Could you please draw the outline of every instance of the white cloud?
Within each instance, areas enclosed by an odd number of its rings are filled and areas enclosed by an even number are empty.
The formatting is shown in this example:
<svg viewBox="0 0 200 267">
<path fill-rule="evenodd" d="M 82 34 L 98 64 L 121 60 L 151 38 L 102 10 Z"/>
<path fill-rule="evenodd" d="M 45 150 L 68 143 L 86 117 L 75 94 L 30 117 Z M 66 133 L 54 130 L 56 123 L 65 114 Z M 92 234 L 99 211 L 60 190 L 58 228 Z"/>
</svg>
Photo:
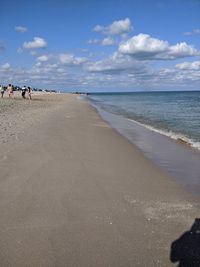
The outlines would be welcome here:
<svg viewBox="0 0 200 267">
<path fill-rule="evenodd" d="M 37 55 L 37 51 L 32 50 L 31 52 L 30 50 L 30 54 L 33 56 Z"/>
<path fill-rule="evenodd" d="M 74 55 L 72 54 L 60 54 L 59 57 L 60 62 L 63 64 L 70 64 L 68 65 L 73 64 L 74 60 Z"/>
<path fill-rule="evenodd" d="M 80 90 L 87 87 L 86 91 L 96 88 L 106 88 L 115 90 L 119 88 L 126 90 L 126 88 L 131 88 L 131 90 L 143 88 L 158 89 L 182 88 L 183 87 L 187 89 L 193 88 L 200 83 L 200 74 L 199 61 L 195 62 L 184 62 L 184 65 L 177 64 L 174 68 L 166 68 L 154 70 L 150 64 L 149 65 L 136 60 L 129 56 L 123 55 L 119 53 L 114 53 L 113 55 L 106 59 L 93 62 L 85 62 L 84 67 L 82 72 L 72 71 L 75 69 L 69 67 L 73 65 L 62 64 L 58 61 L 51 63 L 38 61 L 30 68 L 12 68 L 8 62 L 0 66 L 0 73 L 1 81 L 5 84 L 9 82 L 18 85 L 28 84 L 40 88 L 53 88 L 57 89 L 68 88 L 76 88 Z M 51 61 L 58 60 L 58 55 L 52 56 Z"/>
<path fill-rule="evenodd" d="M 184 32 L 184 35 L 191 35 L 196 34 L 200 34 L 200 29 L 193 29 L 192 31 L 188 32 Z"/>
<path fill-rule="evenodd" d="M 131 22 L 129 18 L 127 18 L 124 20 L 115 21 L 110 25 L 108 27 L 109 33 L 112 35 L 118 35 L 125 34 L 131 31 L 134 28 L 131 26 Z"/>
<path fill-rule="evenodd" d="M 200 55 L 200 52 L 191 45 L 186 44 L 188 43 L 183 42 L 181 43 L 179 43 L 173 46 L 170 46 L 169 48 L 169 52 L 167 53 L 169 57 L 170 58 L 175 59 L 173 58 L 178 58 L 190 56 Z"/>
<path fill-rule="evenodd" d="M 114 39 L 110 37 L 107 37 L 102 40 L 102 44 L 103 46 L 107 46 L 114 45 L 116 43 Z"/>
<path fill-rule="evenodd" d="M 94 29 L 94 31 L 104 33 L 102 34 L 113 35 L 121 35 L 126 34 L 133 30 L 133 25 L 132 27 L 131 22 L 129 18 L 125 18 L 127 19 L 115 21 L 111 24 L 106 26 L 96 25 Z"/>
<path fill-rule="evenodd" d="M 192 35 L 192 32 L 185 32 L 182 34 L 187 35 L 189 35 L 187 36 Z"/>
<path fill-rule="evenodd" d="M 42 56 L 37 57 L 37 61 L 42 62 L 47 62 L 49 60 L 50 56 L 46 55 L 42 55 Z"/>
<path fill-rule="evenodd" d="M 125 42 L 121 43 L 119 47 L 119 52 L 123 54 L 129 55 L 136 58 L 143 60 L 166 60 L 180 58 L 190 56 L 195 56 L 200 54 L 200 52 L 192 46 L 185 43 L 185 42 L 177 44 L 173 46 L 170 46 L 168 42 L 154 38 L 147 34 L 140 33 L 140 34 L 131 38 Z"/>
<path fill-rule="evenodd" d="M 29 30 L 25 27 L 21 26 L 16 26 L 15 29 L 15 31 L 23 33 L 28 31 Z"/>
<path fill-rule="evenodd" d="M 116 44 L 116 41 L 111 37 L 107 37 L 102 40 L 98 39 L 90 39 L 88 42 L 88 44 L 100 44 L 104 46 L 108 46 Z"/>
<path fill-rule="evenodd" d="M 166 51 L 166 50 L 168 47 L 168 42 L 159 40 L 160 39 L 153 38 L 149 36 L 151 35 L 141 33 L 141 34 L 138 35 L 133 37 L 120 45 L 119 47 L 119 51 L 124 54 L 128 54 L 132 55 L 137 54 L 141 54 L 143 55 L 144 53 L 151 54 L 155 54 Z"/>
<path fill-rule="evenodd" d="M 28 49 L 43 48 L 47 47 L 47 42 L 42 38 L 38 37 L 34 37 L 34 41 L 26 42 L 24 42 L 23 47 L 23 48 Z"/>
<path fill-rule="evenodd" d="M 89 41 L 88 39 L 88 44 L 96 44 L 100 42 L 100 40 L 96 39 L 90 39 Z"/>
<path fill-rule="evenodd" d="M 194 47 L 183 42 L 171 46 L 168 42 L 150 36 L 146 34 L 140 34 L 120 43 L 118 51 L 108 57 L 105 53 L 96 55 L 92 58 L 80 57 L 72 53 L 48 54 L 45 52 L 41 54 L 41 51 L 36 49 L 37 53 L 34 58 L 36 63 L 30 68 L 15 68 L 8 63 L 0 65 L 0 80 L 4 83 L 10 83 L 20 85 L 26 83 L 41 88 L 75 88 L 80 89 L 85 87 L 87 90 L 99 87 L 106 88 L 129 88 L 133 89 L 146 88 L 161 88 L 165 85 L 173 88 L 184 85 L 197 84 L 200 82 L 200 61 L 188 62 L 184 62 L 170 68 L 159 68 L 157 63 L 155 71 L 151 60 L 162 60 L 184 58 L 182 57 L 198 55 L 200 53 Z M 32 42 L 27 42 L 23 49 L 27 49 L 43 47 L 44 43 L 40 41 L 43 40 L 47 44 L 45 40 L 36 36 Z M 111 35 L 103 39 L 97 41 L 99 45 L 107 45 L 116 44 L 117 40 L 122 39 L 117 36 Z M 29 49 L 29 53 L 35 51 Z"/>
<path fill-rule="evenodd" d="M 56 72 L 59 66 L 58 64 L 54 63 L 53 64 L 49 63 L 43 64 L 43 62 L 38 62 L 34 65 L 33 65 L 32 69 L 29 70 L 31 71 L 29 71 L 31 75 L 48 75 L 49 77 L 54 74 L 55 76 L 56 74 Z"/>
<path fill-rule="evenodd" d="M 12 66 L 8 63 L 6 63 L 0 66 L 2 70 L 9 70 L 11 67 Z"/>
<path fill-rule="evenodd" d="M 167 84 L 171 85 L 172 88 L 179 88 L 192 89 L 194 90 L 199 89 L 200 75 L 200 61 L 195 61 L 193 62 L 184 62 L 176 65 L 174 66 L 176 67 L 159 69 L 159 70 L 155 72 L 155 76 L 159 85 L 161 90 L 163 89 L 161 85 Z"/>
<path fill-rule="evenodd" d="M 195 70 L 193 71 L 198 70 L 200 71 L 200 61 L 195 61 L 193 62 L 184 62 L 176 65 L 176 68 L 183 70 Z"/>
<path fill-rule="evenodd" d="M 93 30 L 97 32 L 101 32 L 102 31 L 106 28 L 105 27 L 100 25 L 96 25 Z"/>
<path fill-rule="evenodd" d="M 83 57 L 76 57 L 72 54 L 60 54 L 58 57 L 61 64 L 69 65 L 73 66 L 71 65 L 80 65 L 85 62 L 87 61 L 87 59 Z"/>
<path fill-rule="evenodd" d="M 200 34 L 200 29 L 195 29 L 192 31 L 196 34 Z"/>
<path fill-rule="evenodd" d="M 116 52 L 110 57 L 106 59 L 97 61 L 95 62 L 89 62 L 84 66 L 85 68 L 88 72 L 105 73 L 116 74 L 126 71 L 131 70 L 135 70 L 135 71 L 139 69 L 144 68 L 144 65 L 140 62 L 137 61 L 130 57 L 126 56 L 123 55 Z"/>
</svg>

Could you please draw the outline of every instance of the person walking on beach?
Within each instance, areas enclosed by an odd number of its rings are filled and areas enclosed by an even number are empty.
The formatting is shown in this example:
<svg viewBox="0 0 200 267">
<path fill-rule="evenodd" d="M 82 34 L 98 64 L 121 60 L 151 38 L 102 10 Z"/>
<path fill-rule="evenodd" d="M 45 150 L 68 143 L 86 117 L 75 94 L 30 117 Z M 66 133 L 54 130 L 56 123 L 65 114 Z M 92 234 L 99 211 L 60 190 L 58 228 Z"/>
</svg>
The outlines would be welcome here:
<svg viewBox="0 0 200 267">
<path fill-rule="evenodd" d="M 27 98 L 25 96 L 26 92 L 26 88 L 25 84 L 22 88 L 22 94 L 21 94 L 23 99 Z"/>
<path fill-rule="evenodd" d="M 28 87 L 28 92 L 29 100 L 33 99 L 32 98 L 32 97 L 31 95 L 32 91 L 31 87 Z"/>
<path fill-rule="evenodd" d="M 0 88 L 1 98 L 3 98 L 5 90 L 3 85 L 0 85 Z"/>
<path fill-rule="evenodd" d="M 13 97 L 13 87 L 10 83 L 7 87 L 7 90 L 9 94 L 9 98 Z"/>
</svg>

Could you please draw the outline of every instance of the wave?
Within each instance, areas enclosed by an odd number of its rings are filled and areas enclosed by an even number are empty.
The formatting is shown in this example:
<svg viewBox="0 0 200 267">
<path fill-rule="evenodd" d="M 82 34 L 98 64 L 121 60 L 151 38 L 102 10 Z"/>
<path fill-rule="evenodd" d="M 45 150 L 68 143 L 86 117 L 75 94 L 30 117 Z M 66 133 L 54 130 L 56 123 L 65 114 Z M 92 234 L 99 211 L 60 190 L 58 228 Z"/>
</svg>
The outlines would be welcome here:
<svg viewBox="0 0 200 267">
<path fill-rule="evenodd" d="M 155 127 L 155 126 L 150 125 L 145 122 L 138 121 L 138 120 L 140 120 L 139 116 L 137 121 L 137 119 L 137 118 L 130 118 L 130 116 L 133 117 L 134 115 L 126 112 L 126 110 L 125 110 L 120 107 L 116 107 L 116 105 L 107 104 L 107 105 L 95 99 L 88 97 L 87 98 L 87 99 L 92 105 L 98 109 L 102 109 L 112 114 L 114 114 L 118 116 L 122 116 L 123 118 L 138 124 L 152 131 L 168 137 L 180 143 L 190 146 L 190 147 L 198 150 L 199 152 L 200 150 L 200 141 L 197 141 L 184 135 L 184 134 L 174 132 L 171 130 L 160 129 Z"/>
<path fill-rule="evenodd" d="M 187 145 L 200 151 L 200 142 L 194 140 L 182 134 L 173 132 L 174 131 L 168 131 L 159 129 L 154 127 L 137 121 L 132 119 L 127 118 L 127 120 L 131 121 L 140 125 L 152 131 L 168 137 L 181 143 Z"/>
</svg>

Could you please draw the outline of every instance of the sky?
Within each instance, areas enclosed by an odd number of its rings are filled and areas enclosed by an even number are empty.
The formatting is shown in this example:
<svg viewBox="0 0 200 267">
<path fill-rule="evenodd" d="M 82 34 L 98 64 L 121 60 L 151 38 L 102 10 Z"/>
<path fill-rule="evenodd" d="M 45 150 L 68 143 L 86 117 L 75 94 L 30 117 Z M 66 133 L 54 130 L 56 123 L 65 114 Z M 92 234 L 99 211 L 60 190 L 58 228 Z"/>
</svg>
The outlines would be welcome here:
<svg viewBox="0 0 200 267">
<path fill-rule="evenodd" d="M 6 85 L 10 83 L 20 86 L 24 85 L 44 89 L 54 89 L 64 91 L 99 92 L 122 91 L 200 90 L 200 0 L 58 0 L 0 0 L 0 84 Z"/>
</svg>

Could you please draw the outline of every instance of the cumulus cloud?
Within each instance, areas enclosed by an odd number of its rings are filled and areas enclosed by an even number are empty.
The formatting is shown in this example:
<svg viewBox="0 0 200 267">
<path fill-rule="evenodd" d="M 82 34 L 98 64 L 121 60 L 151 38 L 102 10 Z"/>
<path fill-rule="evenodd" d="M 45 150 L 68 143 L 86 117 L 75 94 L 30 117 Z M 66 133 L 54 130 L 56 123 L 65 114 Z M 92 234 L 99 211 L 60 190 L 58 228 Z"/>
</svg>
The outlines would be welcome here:
<svg viewBox="0 0 200 267">
<path fill-rule="evenodd" d="M 0 66 L 2 70 L 6 70 L 5 71 L 11 68 L 11 65 L 8 63 L 6 63 Z"/>
<path fill-rule="evenodd" d="M 146 34 L 139 34 L 119 44 L 118 51 L 109 56 L 101 55 L 103 58 L 99 61 L 99 54 L 95 61 L 95 57 L 91 58 L 80 57 L 72 53 L 48 54 L 40 54 L 41 50 L 34 49 L 38 52 L 35 56 L 35 64 L 30 68 L 15 68 L 8 63 L 0 65 L 0 77 L 2 82 L 17 84 L 29 84 L 41 88 L 56 88 L 60 89 L 65 88 L 85 88 L 89 89 L 97 88 L 100 83 L 101 88 L 129 88 L 133 89 L 146 88 L 154 88 L 158 87 L 163 88 L 163 84 L 172 88 L 186 84 L 198 84 L 200 81 L 200 61 L 189 62 L 185 62 L 178 64 L 171 68 L 153 69 L 153 65 L 151 60 L 161 60 L 184 58 L 182 57 L 198 55 L 200 53 L 194 47 L 186 43 L 182 43 L 171 45 L 167 42 L 150 36 Z M 117 42 L 113 38 L 119 40 L 117 36 L 111 35 L 101 40 L 97 40 L 100 45 L 110 45 Z M 32 42 L 29 42 L 23 47 L 28 49 L 41 47 L 42 42 L 38 42 L 35 38 L 40 38 L 36 36 Z M 31 53 L 33 50 L 29 50 Z"/>
<path fill-rule="evenodd" d="M 102 32 L 105 28 L 105 27 L 100 25 L 96 25 L 93 30 L 97 32 Z"/>
<path fill-rule="evenodd" d="M 200 71 L 200 61 L 195 61 L 193 62 L 184 62 L 176 65 L 176 68 L 183 70 L 195 70 L 193 71 L 198 70 Z"/>
<path fill-rule="evenodd" d="M 117 74 L 125 71 L 132 70 L 137 70 L 145 67 L 144 66 L 142 63 L 135 60 L 130 57 L 122 55 L 116 52 L 113 55 L 106 59 L 97 61 L 95 62 L 89 62 L 84 66 L 86 71 L 90 72 L 103 73 Z"/>
<path fill-rule="evenodd" d="M 23 48 L 28 49 L 44 48 L 47 47 L 47 42 L 42 38 L 38 37 L 34 37 L 34 41 L 26 42 L 24 42 L 23 47 Z"/>
<path fill-rule="evenodd" d="M 61 64 L 69 65 L 73 66 L 71 65 L 80 65 L 85 62 L 87 61 L 87 59 L 83 57 L 77 57 L 72 54 L 65 53 L 67 54 L 60 54 L 58 57 Z"/>
<path fill-rule="evenodd" d="M 181 43 L 179 43 L 173 46 L 169 46 L 168 50 L 170 50 L 165 54 L 167 54 L 166 57 L 170 59 L 179 58 L 185 57 L 192 56 L 200 55 L 200 51 L 194 48 L 195 47 L 184 42 Z"/>
<path fill-rule="evenodd" d="M 116 41 L 111 37 L 109 36 L 103 39 L 104 40 L 96 39 L 90 39 L 88 42 L 88 44 L 99 44 L 104 46 L 108 46 L 116 44 Z"/>
<path fill-rule="evenodd" d="M 89 41 L 88 39 L 88 44 L 96 44 L 100 42 L 100 40 L 98 39 L 90 39 Z"/>
<path fill-rule="evenodd" d="M 97 88 L 111 88 L 115 89 L 120 87 L 124 89 L 129 88 L 134 89 L 145 88 L 156 89 L 154 88 L 166 89 L 183 87 L 189 89 L 191 85 L 198 85 L 200 81 L 200 69 L 197 70 L 200 62 L 186 62 L 181 66 L 180 64 L 168 69 L 166 68 L 154 70 L 151 65 L 136 60 L 131 57 L 116 52 L 108 58 L 100 61 L 92 62 L 87 62 L 83 64 L 84 68 L 82 72 L 73 71 L 73 68 L 70 69 L 68 65 L 60 63 L 57 56 L 50 59 L 53 61 L 58 60 L 52 63 L 45 61 L 38 61 L 30 68 L 13 68 L 8 62 L 0 66 L 0 71 L 1 81 L 7 83 L 9 82 L 18 85 L 28 84 L 41 88 L 53 88 L 57 89 L 68 88 L 87 88 L 86 90 Z"/>
<path fill-rule="evenodd" d="M 115 40 L 114 39 L 110 37 L 107 37 L 102 40 L 102 45 L 104 46 L 108 46 L 116 44 Z"/>
<path fill-rule="evenodd" d="M 200 29 L 193 29 L 192 31 L 188 32 L 184 32 L 184 35 L 191 35 L 196 34 L 200 34 Z"/>
<path fill-rule="evenodd" d="M 167 60 L 180 58 L 190 56 L 195 56 L 200 54 L 200 52 L 191 45 L 186 44 L 185 42 L 176 44 L 177 45 L 171 46 L 170 46 L 168 42 L 154 38 L 147 34 L 140 33 L 140 34 L 131 38 L 125 42 L 121 43 L 119 47 L 119 52 L 123 54 L 129 55 L 138 59 L 143 60 Z"/>
<path fill-rule="evenodd" d="M 39 75 L 44 77 L 46 75 L 50 78 L 51 75 L 55 75 L 56 77 L 56 73 L 59 66 L 57 65 L 59 64 L 53 63 L 49 63 L 43 64 L 44 60 L 43 62 L 38 62 L 34 65 L 33 66 L 29 71 L 29 73 L 35 77 L 35 75 L 37 76 Z"/>
<path fill-rule="evenodd" d="M 25 27 L 21 26 L 16 26 L 15 29 L 15 31 L 22 33 L 26 32 L 29 30 Z"/>
<path fill-rule="evenodd" d="M 199 88 L 200 76 L 200 61 L 196 61 L 192 62 L 185 62 L 175 65 L 175 67 L 169 68 L 163 68 L 156 71 L 154 76 L 155 76 L 160 87 L 160 89 L 163 89 L 162 86 L 164 84 L 170 85 L 173 89 L 175 88 L 179 88 L 179 87 L 187 89 L 191 89 L 195 90 L 195 89 Z"/>
<path fill-rule="evenodd" d="M 192 31 L 196 34 L 200 34 L 200 29 L 195 29 Z"/>
<path fill-rule="evenodd" d="M 30 50 L 30 54 L 33 56 L 36 56 L 37 55 L 37 51 L 32 50 L 31 52 Z"/>
<path fill-rule="evenodd" d="M 111 24 L 106 26 L 96 25 L 94 29 L 94 31 L 109 35 L 121 35 L 126 34 L 133 30 L 133 25 L 132 27 L 131 22 L 129 18 L 125 18 L 127 19 L 115 21 Z"/>
<path fill-rule="evenodd" d="M 42 56 L 37 57 L 37 61 L 42 62 L 47 62 L 49 60 L 50 56 L 46 55 L 42 55 Z"/>
<path fill-rule="evenodd" d="M 119 51 L 124 54 L 135 55 L 133 54 L 138 55 L 150 54 L 154 55 L 165 51 L 168 49 L 168 42 L 164 41 L 154 38 L 150 37 L 150 35 L 141 33 L 141 34 L 138 35 L 133 37 L 120 45 L 119 47 Z"/>
</svg>

